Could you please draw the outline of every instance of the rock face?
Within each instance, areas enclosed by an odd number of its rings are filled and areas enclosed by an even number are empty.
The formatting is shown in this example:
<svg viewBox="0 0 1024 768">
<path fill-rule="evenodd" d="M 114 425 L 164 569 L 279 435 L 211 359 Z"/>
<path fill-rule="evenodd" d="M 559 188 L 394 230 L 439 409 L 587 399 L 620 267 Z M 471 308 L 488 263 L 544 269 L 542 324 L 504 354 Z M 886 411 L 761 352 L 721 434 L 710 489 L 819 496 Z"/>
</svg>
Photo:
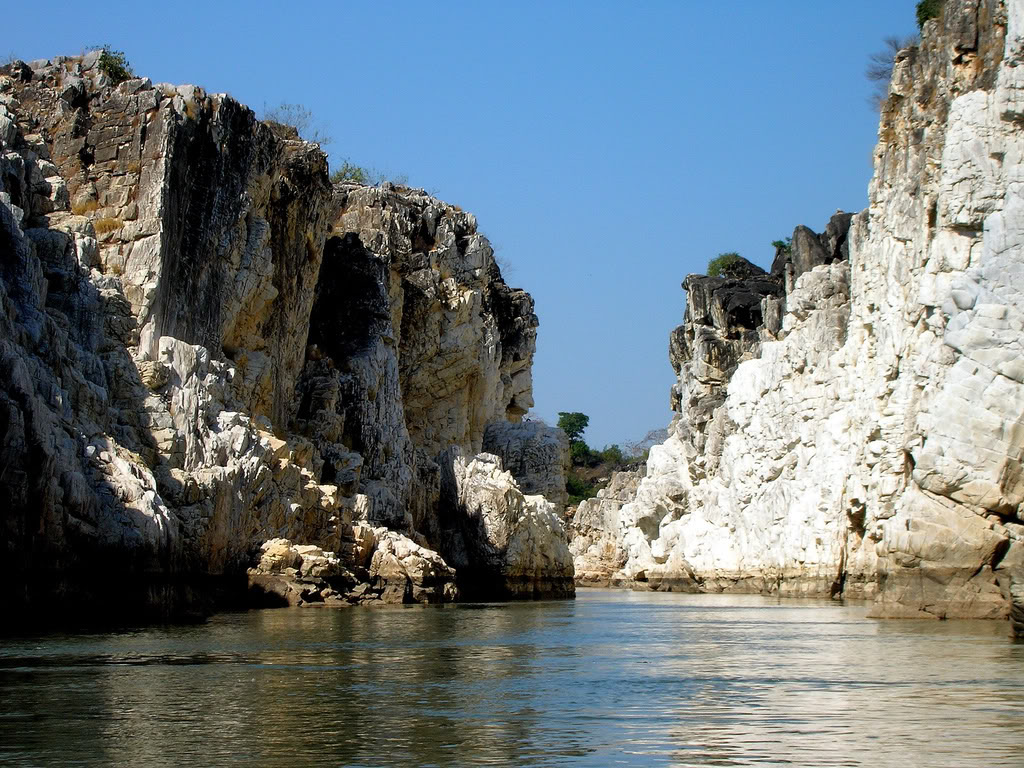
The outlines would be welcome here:
<svg viewBox="0 0 1024 768">
<path fill-rule="evenodd" d="M 566 479 L 570 466 L 569 440 L 564 431 L 536 422 L 511 423 L 498 421 L 489 425 L 484 433 L 483 452 L 498 456 L 504 469 L 511 473 L 522 492 L 529 495 L 541 495 L 554 505 L 557 512 L 562 513 L 567 503 Z"/>
<path fill-rule="evenodd" d="M 799 227 L 772 269 L 785 290 L 760 292 L 760 321 L 754 317 L 758 289 L 733 288 L 747 297 L 734 303 L 711 278 L 688 278 L 687 322 L 672 335 L 671 356 L 681 378 L 672 397 L 679 413 L 666 443 L 655 447 L 635 497 L 607 521 L 618 580 L 659 589 L 744 590 L 873 598 L 876 616 L 1007 617 L 1024 565 L 1024 370 L 1021 366 L 1024 314 L 1024 203 L 1017 171 L 1024 151 L 1024 4 L 995 0 L 947 0 L 942 18 L 925 24 L 921 45 L 899 54 L 882 116 L 868 211 L 835 217 L 821 236 Z"/>
<path fill-rule="evenodd" d="M 441 544 L 441 458 L 452 448 L 479 453 L 488 424 L 518 421 L 532 404 L 531 368 L 537 324 L 530 295 L 506 285 L 472 216 L 414 189 L 329 184 L 325 155 L 285 126 L 262 122 L 230 97 L 136 79 L 115 85 L 91 56 L 11 64 L 0 71 L 0 542 L 16 579 L 7 592 L 15 609 L 59 600 L 85 610 L 112 608 L 107 584 L 116 578 L 139 588 L 122 602 L 172 613 L 202 594 L 210 578 L 235 582 L 265 558 L 260 546 L 274 538 L 334 555 L 349 573 L 364 566 L 367 588 L 413 600 L 452 598 L 451 579 L 435 554 L 413 548 Z M 375 533 L 376 569 L 354 563 L 357 528 L 395 530 L 406 543 Z"/>
<path fill-rule="evenodd" d="M 502 597 L 565 597 L 574 594 L 573 559 L 567 545 L 564 524 L 554 505 L 541 495 L 524 496 L 509 472 L 503 471 L 500 457 L 484 453 L 468 459 L 452 448 L 450 458 L 443 462 L 442 495 L 447 513 L 441 524 L 445 526 L 441 549 L 446 561 L 454 566 L 459 576 L 459 589 L 469 597 L 486 597 L 496 581 L 500 585 Z"/>
</svg>

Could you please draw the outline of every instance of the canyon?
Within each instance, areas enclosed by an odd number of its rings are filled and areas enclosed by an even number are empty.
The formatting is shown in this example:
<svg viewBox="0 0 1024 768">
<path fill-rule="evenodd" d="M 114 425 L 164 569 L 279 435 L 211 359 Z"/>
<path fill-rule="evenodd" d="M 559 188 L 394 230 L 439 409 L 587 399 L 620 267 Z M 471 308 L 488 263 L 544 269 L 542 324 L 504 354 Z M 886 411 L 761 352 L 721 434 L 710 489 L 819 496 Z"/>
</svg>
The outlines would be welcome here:
<svg viewBox="0 0 1024 768">
<path fill-rule="evenodd" d="M 869 600 L 877 617 L 1007 619 L 1024 632 L 1024 201 L 1024 0 L 947 0 L 941 15 L 923 24 L 920 43 L 898 53 L 882 111 L 867 210 L 837 213 L 817 231 L 800 225 L 767 271 L 740 258 L 716 276 L 688 275 L 683 323 L 669 335 L 674 421 L 641 470 L 614 475 L 607 488 L 566 515 L 569 442 L 561 431 L 530 419 L 538 321 L 531 295 L 508 285 L 474 216 L 417 188 L 331 179 L 325 154 L 287 125 L 262 120 L 228 95 L 110 75 L 99 52 L 0 67 L 0 542 L 12 577 L 6 605 L 17 614 L 181 618 L 235 605 L 380 604 L 573 596 L 576 584 L 670 591 L 743 592 Z"/>
</svg>

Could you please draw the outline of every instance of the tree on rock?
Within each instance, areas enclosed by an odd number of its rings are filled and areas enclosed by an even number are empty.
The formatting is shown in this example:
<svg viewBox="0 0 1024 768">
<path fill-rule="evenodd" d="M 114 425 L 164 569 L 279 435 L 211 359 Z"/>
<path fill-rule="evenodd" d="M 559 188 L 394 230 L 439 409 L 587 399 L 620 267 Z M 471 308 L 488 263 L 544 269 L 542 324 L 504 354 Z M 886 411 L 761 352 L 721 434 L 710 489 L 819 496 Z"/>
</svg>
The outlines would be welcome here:
<svg viewBox="0 0 1024 768">
<path fill-rule="evenodd" d="M 581 441 L 583 434 L 589 423 L 589 417 L 583 413 L 577 412 L 559 412 L 557 426 L 564 431 L 569 439 L 571 445 Z"/>
</svg>

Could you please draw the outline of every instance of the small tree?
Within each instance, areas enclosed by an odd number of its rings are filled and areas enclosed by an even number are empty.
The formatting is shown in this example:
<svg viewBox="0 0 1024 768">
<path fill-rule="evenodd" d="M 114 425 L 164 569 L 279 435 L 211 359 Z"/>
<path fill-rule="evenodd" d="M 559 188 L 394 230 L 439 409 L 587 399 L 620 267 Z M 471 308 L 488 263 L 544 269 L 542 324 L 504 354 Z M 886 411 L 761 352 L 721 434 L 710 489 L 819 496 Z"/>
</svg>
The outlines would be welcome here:
<svg viewBox="0 0 1024 768">
<path fill-rule="evenodd" d="M 115 86 L 135 77 L 124 52 L 115 50 L 108 44 L 104 44 L 91 49 L 101 51 L 97 64 L 99 70 L 109 76 Z"/>
<path fill-rule="evenodd" d="M 589 417 L 583 413 L 577 412 L 559 412 L 559 418 L 557 423 L 557 427 L 563 430 L 569 438 L 570 444 L 578 442 L 582 442 L 582 436 L 589 423 Z"/>
<path fill-rule="evenodd" d="M 371 184 L 371 176 L 369 170 L 345 160 L 331 175 L 331 181 L 335 183 L 342 182 L 352 182 L 362 184 Z"/>
<path fill-rule="evenodd" d="M 870 54 L 864 77 L 874 84 L 874 89 L 870 97 L 870 102 L 874 108 L 880 110 L 887 97 L 889 85 L 892 75 L 895 57 L 902 49 L 918 44 L 918 36 L 910 36 L 902 37 L 890 36 L 885 38 L 883 50 Z"/>
<path fill-rule="evenodd" d="M 270 108 L 264 107 L 262 119 L 293 127 L 302 139 L 309 142 L 329 145 L 333 139 L 315 123 L 315 119 L 311 111 L 300 104 L 282 103 L 275 107 Z"/>
</svg>

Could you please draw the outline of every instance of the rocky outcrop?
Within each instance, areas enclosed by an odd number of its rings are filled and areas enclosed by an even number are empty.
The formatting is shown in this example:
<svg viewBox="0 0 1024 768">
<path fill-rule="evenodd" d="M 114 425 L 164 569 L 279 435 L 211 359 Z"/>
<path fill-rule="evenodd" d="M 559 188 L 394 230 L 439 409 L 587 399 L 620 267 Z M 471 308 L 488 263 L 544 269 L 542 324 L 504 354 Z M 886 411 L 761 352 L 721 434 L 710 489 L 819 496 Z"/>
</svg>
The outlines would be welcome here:
<svg viewBox="0 0 1024 768">
<path fill-rule="evenodd" d="M 687 324 L 673 336 L 673 354 L 681 376 L 674 399 L 680 412 L 667 442 L 655 447 L 635 499 L 620 508 L 614 527 L 623 581 L 663 589 L 740 590 L 872 598 L 876 616 L 1007 617 L 1021 572 L 1024 523 L 1022 474 L 1024 383 L 1019 364 L 1024 327 L 1022 198 L 1015 172 L 1024 149 L 1020 104 L 1024 80 L 1024 8 L 1018 2 L 947 0 L 942 18 L 927 22 L 920 45 L 897 56 L 889 98 L 883 108 L 869 208 L 846 222 L 834 218 L 822 236 L 799 228 L 772 270 L 783 280 L 781 323 L 773 328 L 765 301 L 760 325 L 739 348 L 724 330 L 736 321 L 695 322 L 714 312 L 687 310 Z M 690 281 L 689 302 L 708 306 L 700 278 Z"/>
<path fill-rule="evenodd" d="M 450 458 L 443 462 L 442 493 L 445 516 L 441 519 L 444 530 L 441 551 L 446 561 L 456 568 L 460 590 L 469 597 L 484 597 L 491 593 L 493 584 L 500 584 L 500 596 L 513 598 L 564 597 L 574 595 L 573 560 L 567 545 L 564 523 L 555 506 L 541 495 L 524 496 L 509 472 L 503 471 L 500 457 L 484 453 L 468 459 L 452 448 Z"/>
<path fill-rule="evenodd" d="M 121 604 L 174 612 L 202 594 L 211 578 L 234 584 L 265 559 L 260 546 L 277 538 L 341 558 L 339 567 L 365 578 L 366 589 L 415 601 L 453 597 L 446 566 L 424 548 L 441 544 L 441 458 L 452 447 L 477 453 L 489 423 L 519 420 L 532 403 L 531 365 L 538 322 L 528 293 L 507 287 L 472 216 L 414 189 L 329 184 L 325 155 L 286 126 L 263 122 L 228 96 L 134 79 L 115 85 L 93 56 L 11 64 L 0 72 L 0 538 L 15 580 L 7 592 L 18 609 L 58 599 L 85 612 L 108 606 L 112 579 L 145 586 Z M 360 528 L 396 530 L 404 540 L 376 534 L 377 569 L 353 562 Z"/>
</svg>

